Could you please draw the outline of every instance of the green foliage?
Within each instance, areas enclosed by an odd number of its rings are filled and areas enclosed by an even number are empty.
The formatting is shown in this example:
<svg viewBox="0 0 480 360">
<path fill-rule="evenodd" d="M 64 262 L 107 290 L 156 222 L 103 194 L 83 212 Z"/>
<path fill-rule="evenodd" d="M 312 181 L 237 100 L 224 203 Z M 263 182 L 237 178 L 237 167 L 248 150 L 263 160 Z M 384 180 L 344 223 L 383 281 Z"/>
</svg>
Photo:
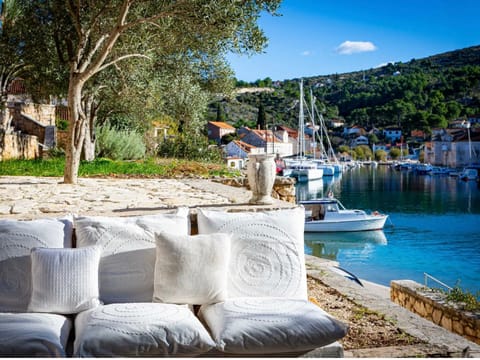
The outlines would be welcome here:
<svg viewBox="0 0 480 360">
<path fill-rule="evenodd" d="M 317 106 L 323 111 L 326 118 L 344 117 L 348 125 L 374 126 L 380 128 L 392 125 L 399 126 L 407 133 L 415 129 L 429 130 L 434 127 L 445 127 L 449 121 L 470 114 L 480 113 L 480 66 L 478 62 L 480 55 L 480 45 L 405 63 L 398 63 L 374 69 L 350 73 L 326 75 L 304 78 L 304 89 L 312 89 L 314 96 L 318 99 Z M 238 119 L 256 120 L 255 115 L 246 110 L 248 105 L 254 107 L 260 102 L 264 105 L 268 124 L 273 119 L 279 123 L 295 128 L 298 121 L 298 107 L 289 111 L 299 96 L 298 79 L 276 82 L 274 92 L 241 93 L 230 103 L 228 115 L 232 123 Z M 245 82 L 237 81 L 238 85 L 245 86 Z M 250 85 L 261 84 L 257 82 Z"/>
<path fill-rule="evenodd" d="M 110 159 L 98 158 L 93 161 L 82 161 L 79 168 L 79 175 L 83 177 L 94 176 L 98 176 L 133 177 L 138 176 L 143 178 L 148 177 L 157 177 L 166 178 L 190 175 L 205 177 L 218 176 L 222 176 L 231 177 L 240 175 L 235 171 L 228 169 L 224 164 L 191 162 L 175 159 L 161 160 L 153 158 L 135 161 L 115 161 Z M 8 160 L 0 162 L 0 176 L 49 176 L 62 177 L 65 163 L 65 158 L 50 158 L 52 159 L 34 160 Z"/>
<path fill-rule="evenodd" d="M 55 124 L 58 130 L 67 130 L 68 126 L 68 121 L 64 119 L 58 118 L 57 118 L 55 122 L 57 124 Z"/>
<path fill-rule="evenodd" d="M 388 156 L 387 152 L 383 150 L 376 150 L 375 153 L 375 160 L 379 161 L 383 161 L 387 160 L 387 156 Z"/>
<path fill-rule="evenodd" d="M 205 136 L 186 135 L 181 134 L 175 137 L 167 139 L 160 144 L 157 151 L 158 156 L 163 157 L 175 158 L 191 160 L 214 162 L 222 163 L 222 155 L 221 151 L 218 147 L 209 145 L 208 140 Z"/>
<path fill-rule="evenodd" d="M 263 105 L 264 104 L 260 104 L 258 110 L 257 123 L 257 128 L 262 130 L 266 130 L 266 118 L 265 109 Z"/>
<path fill-rule="evenodd" d="M 96 128 L 96 156 L 108 158 L 115 160 L 131 160 L 143 158 L 145 155 L 146 148 L 141 134 L 133 131 L 119 130 L 108 124 Z"/>
<path fill-rule="evenodd" d="M 392 159 L 394 160 L 399 158 L 401 155 L 401 150 L 399 148 L 393 147 L 390 150 L 389 154 L 391 158 Z"/>
<path fill-rule="evenodd" d="M 350 147 L 346 145 L 341 145 L 340 147 L 339 145 L 338 152 L 341 153 L 350 153 Z"/>
<path fill-rule="evenodd" d="M 362 160 L 370 160 L 374 157 L 372 151 L 369 146 L 365 145 L 361 145 L 354 148 L 353 147 L 352 154 L 355 159 Z"/>
<path fill-rule="evenodd" d="M 462 290 L 458 283 L 452 290 L 447 293 L 446 300 L 453 302 L 458 305 L 461 305 L 465 310 L 472 311 L 480 311 L 480 291 L 475 295 L 470 292 L 471 291 L 466 290 Z"/>
</svg>

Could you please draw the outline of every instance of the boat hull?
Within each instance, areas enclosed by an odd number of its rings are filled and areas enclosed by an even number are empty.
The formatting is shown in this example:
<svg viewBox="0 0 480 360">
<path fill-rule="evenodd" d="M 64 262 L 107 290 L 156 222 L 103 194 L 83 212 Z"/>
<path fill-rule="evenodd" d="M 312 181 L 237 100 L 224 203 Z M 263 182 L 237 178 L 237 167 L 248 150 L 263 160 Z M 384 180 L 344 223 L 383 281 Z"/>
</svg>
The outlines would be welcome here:
<svg viewBox="0 0 480 360">
<path fill-rule="evenodd" d="M 378 230 L 382 230 L 389 215 L 372 215 L 365 218 L 359 219 L 343 220 L 339 221 L 331 220 L 314 220 L 305 222 L 305 232 L 344 232 L 365 231 Z"/>
</svg>

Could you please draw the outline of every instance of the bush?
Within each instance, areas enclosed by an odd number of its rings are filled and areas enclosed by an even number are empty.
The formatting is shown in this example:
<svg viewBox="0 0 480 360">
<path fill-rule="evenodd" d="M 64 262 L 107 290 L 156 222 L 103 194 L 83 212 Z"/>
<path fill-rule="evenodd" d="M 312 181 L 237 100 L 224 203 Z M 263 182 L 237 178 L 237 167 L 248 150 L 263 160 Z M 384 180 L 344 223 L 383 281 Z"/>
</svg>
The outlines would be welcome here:
<svg viewBox="0 0 480 360">
<path fill-rule="evenodd" d="M 145 157 L 146 147 L 144 143 L 142 135 L 137 132 L 124 130 L 120 130 L 116 129 L 109 124 L 106 124 L 101 127 L 96 127 L 96 156 L 99 157 L 109 158 L 115 160 L 133 160 Z"/>
<path fill-rule="evenodd" d="M 161 157 L 167 157 L 198 161 L 215 162 L 222 162 L 222 154 L 219 148 L 216 146 L 209 145 L 206 137 L 192 135 L 188 136 L 180 135 L 173 138 L 167 139 L 158 146 L 157 154 Z"/>
</svg>

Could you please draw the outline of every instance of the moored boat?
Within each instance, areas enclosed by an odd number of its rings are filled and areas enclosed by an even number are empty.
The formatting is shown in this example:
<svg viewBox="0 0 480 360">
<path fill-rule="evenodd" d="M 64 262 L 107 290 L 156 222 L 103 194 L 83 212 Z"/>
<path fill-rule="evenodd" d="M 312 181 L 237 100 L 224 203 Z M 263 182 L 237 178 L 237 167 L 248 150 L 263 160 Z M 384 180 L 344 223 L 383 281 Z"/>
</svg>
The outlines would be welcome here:
<svg viewBox="0 0 480 360">
<path fill-rule="evenodd" d="M 389 215 L 382 214 L 375 212 L 368 214 L 363 210 L 353 209 L 347 209 L 342 205 L 340 201 L 331 196 L 331 197 L 300 201 L 299 204 L 303 205 L 305 209 L 305 232 L 341 232 L 362 231 L 379 230 L 383 228 Z"/>
</svg>

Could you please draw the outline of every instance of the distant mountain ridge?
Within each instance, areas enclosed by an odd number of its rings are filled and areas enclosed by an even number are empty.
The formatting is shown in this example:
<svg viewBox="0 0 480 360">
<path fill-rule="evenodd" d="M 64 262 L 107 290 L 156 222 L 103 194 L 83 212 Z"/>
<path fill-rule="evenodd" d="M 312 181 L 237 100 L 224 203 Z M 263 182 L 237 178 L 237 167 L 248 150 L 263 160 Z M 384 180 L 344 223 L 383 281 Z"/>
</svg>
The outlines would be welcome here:
<svg viewBox="0 0 480 360">
<path fill-rule="evenodd" d="M 397 125 L 409 130 L 415 128 L 428 130 L 434 127 L 444 127 L 449 120 L 474 114 L 480 114 L 480 45 L 447 52 L 420 59 L 413 59 L 407 62 L 390 63 L 381 67 L 340 74 L 321 75 L 303 78 L 307 96 L 311 90 L 316 99 L 317 107 L 324 109 L 323 113 L 326 118 L 344 118 L 347 123 L 368 126 L 380 126 Z M 300 79 L 294 79 L 274 82 L 267 78 L 253 83 L 237 82 L 238 87 L 249 86 L 249 90 L 242 90 L 232 99 L 220 99 L 211 104 L 209 119 L 223 120 L 233 124 L 251 123 L 256 121 L 260 104 L 264 107 L 268 124 L 283 124 L 296 127 L 299 110 L 293 108 L 299 96 L 298 83 Z M 255 91 L 254 87 L 265 88 L 273 88 L 273 91 Z M 217 119 L 220 107 L 223 118 Z"/>
</svg>

